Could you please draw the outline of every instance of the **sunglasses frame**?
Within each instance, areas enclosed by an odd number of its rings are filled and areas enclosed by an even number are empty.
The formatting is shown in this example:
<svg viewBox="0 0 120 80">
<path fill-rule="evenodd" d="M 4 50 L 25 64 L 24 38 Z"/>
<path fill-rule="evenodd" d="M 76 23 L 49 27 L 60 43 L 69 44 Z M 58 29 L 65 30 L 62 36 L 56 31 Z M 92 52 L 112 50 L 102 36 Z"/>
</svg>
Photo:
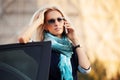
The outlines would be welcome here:
<svg viewBox="0 0 120 80">
<path fill-rule="evenodd" d="M 55 19 L 50 19 L 46 22 L 49 24 L 55 24 L 56 20 L 59 22 L 62 22 L 60 21 L 65 20 L 63 16 L 62 18 L 60 17 L 59 17 Z"/>
</svg>

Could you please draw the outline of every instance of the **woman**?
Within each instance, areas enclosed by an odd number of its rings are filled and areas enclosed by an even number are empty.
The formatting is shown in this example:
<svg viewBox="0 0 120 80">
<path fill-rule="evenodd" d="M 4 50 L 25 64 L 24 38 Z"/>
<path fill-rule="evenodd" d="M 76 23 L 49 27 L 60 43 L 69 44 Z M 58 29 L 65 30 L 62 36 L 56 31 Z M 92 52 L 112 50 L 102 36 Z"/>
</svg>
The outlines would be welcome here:
<svg viewBox="0 0 120 80">
<path fill-rule="evenodd" d="M 21 35 L 20 34 L 19 41 L 21 43 L 25 43 L 29 42 L 32 37 L 34 32 L 36 31 L 36 39 L 34 40 L 45 41 L 51 41 L 52 43 L 51 61 L 50 68 L 49 76 L 49 80 L 77 80 L 77 71 L 79 71 L 83 73 L 89 73 L 91 69 L 89 60 L 88 59 L 88 58 L 81 47 L 80 46 L 80 42 L 75 30 L 73 26 L 72 27 L 69 21 L 68 21 L 66 17 L 61 10 L 55 7 L 49 7 L 41 9 L 37 11 L 36 11 L 32 18 L 28 29 Z"/>
</svg>

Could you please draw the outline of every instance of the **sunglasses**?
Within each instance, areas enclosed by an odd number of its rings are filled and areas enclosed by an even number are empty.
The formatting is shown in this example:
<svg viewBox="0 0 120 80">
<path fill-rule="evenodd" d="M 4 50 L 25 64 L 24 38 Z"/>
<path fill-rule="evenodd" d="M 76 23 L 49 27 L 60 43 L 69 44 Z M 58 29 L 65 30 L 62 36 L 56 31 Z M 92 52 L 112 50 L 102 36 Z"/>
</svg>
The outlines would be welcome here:
<svg viewBox="0 0 120 80">
<path fill-rule="evenodd" d="M 57 19 L 51 19 L 46 22 L 49 24 L 55 24 L 56 20 L 59 22 L 63 22 L 61 21 L 66 19 L 58 17 Z"/>
</svg>

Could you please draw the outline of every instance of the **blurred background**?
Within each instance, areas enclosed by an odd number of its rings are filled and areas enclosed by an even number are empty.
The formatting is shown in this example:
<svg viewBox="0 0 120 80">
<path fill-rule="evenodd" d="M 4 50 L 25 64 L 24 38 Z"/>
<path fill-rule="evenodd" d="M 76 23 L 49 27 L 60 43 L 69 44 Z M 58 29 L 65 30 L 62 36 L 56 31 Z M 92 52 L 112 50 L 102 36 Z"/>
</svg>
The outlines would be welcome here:
<svg viewBox="0 0 120 80">
<path fill-rule="evenodd" d="M 70 19 L 74 26 L 79 31 L 78 35 L 79 34 L 82 44 L 85 48 L 87 54 L 92 64 L 92 70 L 90 74 L 85 74 L 78 73 L 79 79 L 80 80 L 120 80 L 120 21 L 120 0 L 0 0 L 0 45 L 7 44 L 15 43 L 19 42 L 17 40 L 18 36 L 27 25 L 29 22 L 34 12 L 41 7 L 45 5 L 53 4 L 58 5 L 61 7 Z"/>
</svg>

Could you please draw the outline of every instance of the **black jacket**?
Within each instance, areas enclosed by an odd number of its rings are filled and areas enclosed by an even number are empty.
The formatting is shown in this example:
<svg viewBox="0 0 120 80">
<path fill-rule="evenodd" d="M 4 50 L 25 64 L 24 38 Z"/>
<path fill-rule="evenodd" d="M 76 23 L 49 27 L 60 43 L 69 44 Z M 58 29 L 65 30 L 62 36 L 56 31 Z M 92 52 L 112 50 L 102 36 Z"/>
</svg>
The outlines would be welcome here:
<svg viewBox="0 0 120 80">
<path fill-rule="evenodd" d="M 52 50 L 51 57 L 50 69 L 49 76 L 49 80 L 61 80 L 61 76 L 60 71 L 58 66 L 60 55 L 57 51 Z M 73 80 L 77 80 L 77 74 L 78 66 L 78 62 L 77 53 L 76 55 L 75 50 L 74 52 L 73 50 L 74 54 L 72 54 L 71 62 L 72 66 L 72 70 Z"/>
</svg>

